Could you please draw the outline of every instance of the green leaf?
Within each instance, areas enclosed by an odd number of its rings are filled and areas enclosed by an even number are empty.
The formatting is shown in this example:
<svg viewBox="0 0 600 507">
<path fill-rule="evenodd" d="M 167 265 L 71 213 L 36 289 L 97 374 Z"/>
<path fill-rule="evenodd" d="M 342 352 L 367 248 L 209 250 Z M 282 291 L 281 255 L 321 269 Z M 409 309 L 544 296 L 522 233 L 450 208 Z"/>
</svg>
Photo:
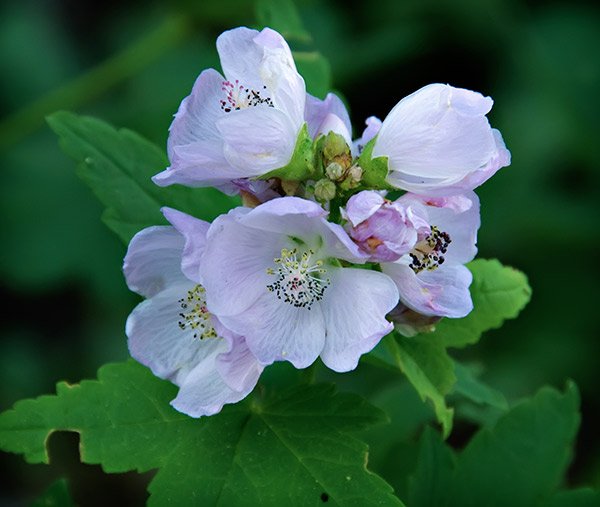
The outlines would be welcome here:
<svg viewBox="0 0 600 507">
<path fill-rule="evenodd" d="M 538 505 L 543 498 L 547 498 L 560 483 L 571 456 L 571 447 L 580 423 L 578 390 L 573 383 L 569 383 L 564 395 L 549 387 L 542 388 L 534 397 L 516 406 L 506 415 L 499 420 L 493 430 L 483 429 L 478 432 L 460 455 L 457 462 L 457 469 L 446 505 L 477 506 Z"/>
<path fill-rule="evenodd" d="M 409 505 L 423 507 L 438 507 L 452 485 L 454 471 L 456 464 L 456 457 L 452 449 L 444 443 L 439 434 L 430 427 L 426 427 L 420 440 L 420 444 L 416 470 L 409 481 Z"/>
<path fill-rule="evenodd" d="M 444 344 L 438 339 L 431 335 L 420 335 L 410 338 L 406 338 L 395 334 L 388 335 L 385 339 L 389 354 L 388 359 L 381 353 L 381 349 L 377 349 L 376 356 L 385 361 L 391 359 L 396 366 L 403 372 L 424 401 L 429 398 L 433 403 L 437 419 L 442 425 L 445 438 L 450 434 L 452 426 L 453 409 L 446 407 L 445 396 L 450 390 L 456 379 L 454 375 L 454 364 L 452 360 L 447 354 Z"/>
<path fill-rule="evenodd" d="M 194 189 L 176 185 L 160 188 L 151 181 L 151 177 L 164 169 L 169 164 L 163 151 L 134 132 L 124 129 L 118 131 L 103 121 L 90 117 L 80 116 L 67 112 L 57 112 L 47 118 L 49 125 L 58 136 L 62 149 L 78 163 L 77 174 L 107 208 L 102 219 L 126 244 L 136 232 L 148 226 L 167 223 L 160 211 L 161 206 L 169 206 L 206 220 L 210 220 L 238 203 L 235 199 L 223 195 L 213 189 Z"/>
<path fill-rule="evenodd" d="M 313 142 L 308 131 L 306 122 L 300 131 L 290 163 L 284 167 L 272 171 L 260 177 L 260 179 L 279 178 L 283 180 L 296 181 L 302 181 L 307 179 L 312 176 L 315 170 L 314 165 L 315 154 L 314 149 Z"/>
<path fill-rule="evenodd" d="M 167 404 L 176 395 L 176 387 L 153 376 L 148 369 L 131 360 L 126 363 L 105 365 L 99 371 L 97 381 L 82 381 L 80 385 L 57 384 L 57 395 L 18 402 L 13 409 L 0 415 L 0 448 L 10 452 L 23 453 L 30 463 L 48 462 L 46 440 L 53 431 L 79 431 L 82 462 L 101 465 L 106 472 L 159 469 L 149 488 L 151 495 L 148 505 L 321 505 L 325 497 L 330 505 L 402 505 L 382 479 L 367 470 L 367 446 L 350 434 L 386 420 L 385 414 L 354 394 L 335 393 L 335 386 L 325 384 L 297 387 L 276 399 L 253 405 L 248 401 L 227 406 L 216 416 L 193 419 L 175 411 Z"/>
<path fill-rule="evenodd" d="M 495 427 L 491 430 L 486 428 L 479 430 L 461 453 L 457 455 L 431 431 L 426 430 L 422 436 L 420 452 L 415 473 L 410 482 L 409 495 L 410 505 L 420 506 L 460 507 L 479 506 L 493 507 L 518 506 L 527 507 L 545 505 L 561 481 L 571 454 L 570 450 L 579 425 L 579 396 L 575 385 L 570 382 L 564 394 L 545 386 L 535 396 L 520 403 L 499 419 Z M 560 505 L 596 505 L 589 502 L 597 498 L 594 492 L 587 490 L 560 492 L 549 503 L 552 507 Z M 558 503 L 562 499 L 570 501 Z"/>
<path fill-rule="evenodd" d="M 388 161 L 387 157 L 383 156 L 372 158 L 372 153 L 376 137 L 368 142 L 364 147 L 362 152 L 358 160 L 358 165 L 363 169 L 362 188 L 369 189 L 394 190 L 396 189 L 388 184 L 385 179 L 388 173 Z"/>
<path fill-rule="evenodd" d="M 434 333 L 428 335 L 438 337 L 447 347 L 463 347 L 477 342 L 484 331 L 500 327 L 504 320 L 516 317 L 529 301 L 531 297 L 531 289 L 528 284 L 526 276 L 521 272 L 511 267 L 504 266 L 497 260 L 476 259 L 467 265 L 473 274 L 473 282 L 470 289 L 474 305 L 473 312 L 461 319 L 444 319 L 436 325 Z"/>
<path fill-rule="evenodd" d="M 258 24 L 264 27 L 269 27 L 277 31 L 289 42 L 295 40 L 299 42 L 311 42 L 311 36 L 304 28 L 297 10 L 292 0 L 258 0 L 255 5 L 255 12 Z"/>
<path fill-rule="evenodd" d="M 477 379 L 470 369 L 460 363 L 455 361 L 455 365 L 454 372 L 457 380 L 452 389 L 452 393 L 459 394 L 479 404 L 486 404 L 504 411 L 508 410 L 508 404 L 503 394 Z"/>
<path fill-rule="evenodd" d="M 600 504 L 600 492 L 589 488 L 581 488 L 581 489 L 566 491 L 561 491 L 553 496 L 548 503 L 544 504 L 544 507 L 598 507 Z"/>
</svg>

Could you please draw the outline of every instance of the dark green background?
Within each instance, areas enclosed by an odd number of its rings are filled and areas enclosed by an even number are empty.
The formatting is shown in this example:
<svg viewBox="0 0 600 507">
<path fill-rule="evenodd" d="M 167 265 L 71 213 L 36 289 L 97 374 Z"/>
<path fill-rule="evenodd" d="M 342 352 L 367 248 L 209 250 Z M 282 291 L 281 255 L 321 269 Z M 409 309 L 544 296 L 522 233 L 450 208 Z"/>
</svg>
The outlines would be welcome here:
<svg viewBox="0 0 600 507">
<path fill-rule="evenodd" d="M 399 99 L 428 83 L 441 82 L 482 92 L 496 100 L 489 121 L 502 132 L 514 161 L 478 190 L 482 203 L 482 227 L 478 238 L 481 257 L 495 257 L 526 272 L 533 289 L 533 300 L 517 320 L 485 335 L 479 344 L 456 355 L 481 365 L 484 380 L 505 393 L 511 403 L 546 383 L 562 388 L 567 378 L 573 378 L 581 389 L 583 419 L 575 459 L 568 478 L 571 485 L 600 485 L 600 391 L 597 375 L 600 352 L 597 300 L 600 236 L 598 232 L 600 173 L 600 10 L 591 3 L 502 0 L 397 0 L 362 2 L 326 1 L 296 1 L 302 23 L 312 40 L 290 39 L 293 49 L 322 51 L 331 64 L 332 85 L 347 101 L 357 136 L 367 115 L 384 117 Z M 20 1 L 0 5 L 0 235 L 0 288 L 3 306 L 0 342 L 0 409 L 7 409 L 18 399 L 53 392 L 56 381 L 92 378 L 101 363 L 127 358 L 123 323 L 138 299 L 127 291 L 120 270 L 125 248 L 100 221 L 102 207 L 74 175 L 75 165 L 61 151 L 42 117 L 60 108 L 97 116 L 118 126 L 135 130 L 164 147 L 171 118 L 201 69 L 219 66 L 214 42 L 219 32 L 237 25 L 256 25 L 254 1 L 230 0 L 215 2 L 78 2 L 74 0 Z M 76 464 L 76 440 L 61 436 L 50 439 L 57 456 L 53 466 L 25 466 L 21 457 L 2 454 L 3 477 L 0 504 L 34 498 L 68 469 L 74 494 L 93 502 L 94 491 L 112 492 L 131 504 L 144 501 L 145 477 L 103 477 L 97 468 Z M 469 435 L 470 427 L 457 421 L 455 444 Z M 142 39 L 142 46 L 127 50 Z"/>
</svg>

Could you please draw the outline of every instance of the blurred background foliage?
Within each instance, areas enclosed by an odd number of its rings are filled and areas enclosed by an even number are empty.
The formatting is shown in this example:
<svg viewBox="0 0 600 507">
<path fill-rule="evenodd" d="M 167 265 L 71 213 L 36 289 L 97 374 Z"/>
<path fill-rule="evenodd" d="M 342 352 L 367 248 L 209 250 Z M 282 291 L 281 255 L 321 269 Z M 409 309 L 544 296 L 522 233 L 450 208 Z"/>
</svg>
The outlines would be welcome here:
<svg viewBox="0 0 600 507">
<path fill-rule="evenodd" d="M 600 270 L 594 256 L 599 251 L 600 125 L 600 8 L 580 1 L 462 0 L 375 0 L 371 2 L 296 0 L 298 19 L 293 9 L 280 11 L 270 22 L 287 36 L 314 94 L 325 96 L 323 81 L 311 80 L 311 72 L 330 78 L 332 87 L 348 102 L 356 136 L 370 114 L 383 118 L 399 99 L 426 84 L 438 81 L 492 95 L 496 104 L 489 117 L 493 126 L 501 130 L 514 161 L 478 190 L 482 203 L 482 226 L 479 236 L 480 257 L 495 258 L 526 272 L 533 290 L 533 300 L 517 320 L 507 322 L 502 329 L 488 332 L 477 345 L 457 352 L 454 356 L 479 367 L 484 380 L 515 401 L 547 383 L 561 388 L 572 377 L 581 389 L 583 418 L 569 484 L 600 486 L 600 385 L 597 380 L 600 346 L 595 293 Z M 239 0 L 158 2 L 135 0 L 120 1 L 22 0 L 0 4 L 0 168 L 3 180 L 0 189 L 0 289 L 4 306 L 0 342 L 0 409 L 6 410 L 18 399 L 53 392 L 56 381 L 92 378 L 101 364 L 127 358 L 124 321 L 138 300 L 126 288 L 120 269 L 126 247 L 100 222 L 102 207 L 75 176 L 75 164 L 63 154 L 43 118 L 59 108 L 92 115 L 138 132 L 160 146 L 165 146 L 172 115 L 202 69 L 219 66 L 214 41 L 223 30 L 240 25 L 259 27 L 259 19 L 269 19 L 268 2 Z M 89 503 L 95 487 L 131 505 L 145 501 L 145 479 L 132 474 L 117 478 L 105 478 L 91 467 L 71 463 L 77 441 L 62 436 L 50 439 L 57 456 L 53 467 L 25 465 L 21 457 L 2 454 L 3 482 L 0 503 L 10 504 L 35 498 L 68 469 L 74 496 L 84 489 Z M 428 418 L 416 396 L 405 394 L 402 404 L 414 407 L 405 419 L 406 428 Z M 458 409 L 457 427 L 450 441 L 460 447 L 473 429 Z M 359 375 L 369 376 L 368 365 Z M 317 58 L 319 50 L 329 63 Z"/>
</svg>

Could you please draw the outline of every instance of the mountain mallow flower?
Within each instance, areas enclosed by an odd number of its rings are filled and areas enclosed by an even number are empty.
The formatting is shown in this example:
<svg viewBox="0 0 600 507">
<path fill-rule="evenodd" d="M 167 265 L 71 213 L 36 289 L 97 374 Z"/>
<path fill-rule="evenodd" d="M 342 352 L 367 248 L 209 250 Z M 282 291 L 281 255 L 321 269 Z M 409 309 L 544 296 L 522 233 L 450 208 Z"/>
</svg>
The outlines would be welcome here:
<svg viewBox="0 0 600 507">
<path fill-rule="evenodd" d="M 466 316 L 473 308 L 469 287 L 472 281 L 472 274 L 464 264 L 472 260 L 477 252 L 476 244 L 477 232 L 480 225 L 479 200 L 475 193 L 471 191 L 465 194 L 442 198 L 425 197 L 409 193 L 405 194 L 395 202 L 403 206 L 417 208 L 422 205 L 426 211 L 431 231 L 427 237 L 417 242 L 411 250 L 394 262 L 381 262 L 381 270 L 396 282 L 400 296 L 400 302 L 411 310 L 426 316 L 458 318 Z"/>
<path fill-rule="evenodd" d="M 490 127 L 486 115 L 491 109 L 493 100 L 473 91 L 442 84 L 430 84 L 418 90 L 400 101 L 382 122 L 373 117 L 367 119 L 367 128 L 356 144 L 360 148 L 365 147 L 369 140 L 375 139 L 372 148 L 372 157 L 387 157 L 388 166 L 387 183 L 393 187 L 428 196 L 447 196 L 460 194 L 475 188 L 488 179 L 499 169 L 510 164 L 510 153 L 506 148 L 499 131 Z"/>
<path fill-rule="evenodd" d="M 363 254 L 340 225 L 327 222 L 327 212 L 315 202 L 295 197 L 281 197 L 252 208 L 238 207 L 214 220 L 208 231 L 199 274 L 206 291 L 207 308 L 227 328 L 245 337 L 248 347 L 261 364 L 266 365 L 278 360 L 289 360 L 296 368 L 306 368 L 320 356 L 327 367 L 339 372 L 355 369 L 361 355 L 371 350 L 393 327 L 384 316 L 398 304 L 398 289 L 390 277 L 377 271 L 343 266 L 348 263 L 364 264 L 369 255 Z"/>
<path fill-rule="evenodd" d="M 370 190 L 357 193 L 348 200 L 346 208 L 341 210 L 343 218 L 347 220 L 346 230 L 362 251 L 370 255 L 369 262 L 392 262 L 411 251 L 419 241 L 423 240 L 430 235 L 431 230 L 424 206 L 419 203 L 405 206 L 399 201 L 393 202 L 385 199 L 380 192 Z"/>
<path fill-rule="evenodd" d="M 188 252 L 201 253 L 204 248 L 209 224 L 179 212 L 165 208 L 164 213 L 174 226 L 156 226 L 142 230 L 131 240 L 124 262 L 124 272 L 129 289 L 147 298 L 133 310 L 127 320 L 126 329 L 129 350 L 133 358 L 150 368 L 156 376 L 169 380 L 179 387 L 179 392 L 171 404 L 175 409 L 192 417 L 217 414 L 226 403 L 234 403 L 246 397 L 253 389 L 263 368 L 250 352 L 243 337 L 225 328 L 206 308 L 206 292 L 199 279 L 200 256 L 190 256 Z M 184 231 L 183 235 L 177 229 Z"/>
<path fill-rule="evenodd" d="M 242 27 L 223 32 L 217 39 L 217 48 L 225 78 L 213 68 L 203 71 L 197 79 L 190 95 L 183 100 L 171 126 L 167 146 L 171 167 L 153 177 L 153 181 L 160 186 L 178 183 L 194 187 L 213 186 L 231 195 L 238 192 L 237 179 L 258 177 L 288 164 L 292 158 L 297 140 L 304 123 L 306 93 L 304 80 L 298 73 L 289 47 L 280 34 L 267 27 L 260 32 Z"/>
</svg>

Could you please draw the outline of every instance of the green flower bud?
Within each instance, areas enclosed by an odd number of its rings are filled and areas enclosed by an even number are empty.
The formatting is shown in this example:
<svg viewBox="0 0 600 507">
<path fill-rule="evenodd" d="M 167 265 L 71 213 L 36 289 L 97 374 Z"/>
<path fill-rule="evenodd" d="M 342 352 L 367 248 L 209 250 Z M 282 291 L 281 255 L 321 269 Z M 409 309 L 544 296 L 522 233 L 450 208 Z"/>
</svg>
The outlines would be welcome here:
<svg viewBox="0 0 600 507">
<path fill-rule="evenodd" d="M 331 180 L 327 179 L 322 179 L 315 183 L 314 192 L 315 198 L 320 202 L 324 203 L 329 201 L 335 197 L 336 193 L 336 185 Z"/>
<path fill-rule="evenodd" d="M 344 137 L 339 134 L 333 132 L 329 132 L 326 136 L 323 145 L 323 154 L 326 160 L 330 160 L 339 155 L 343 153 L 349 152 L 349 148 Z"/>
</svg>

